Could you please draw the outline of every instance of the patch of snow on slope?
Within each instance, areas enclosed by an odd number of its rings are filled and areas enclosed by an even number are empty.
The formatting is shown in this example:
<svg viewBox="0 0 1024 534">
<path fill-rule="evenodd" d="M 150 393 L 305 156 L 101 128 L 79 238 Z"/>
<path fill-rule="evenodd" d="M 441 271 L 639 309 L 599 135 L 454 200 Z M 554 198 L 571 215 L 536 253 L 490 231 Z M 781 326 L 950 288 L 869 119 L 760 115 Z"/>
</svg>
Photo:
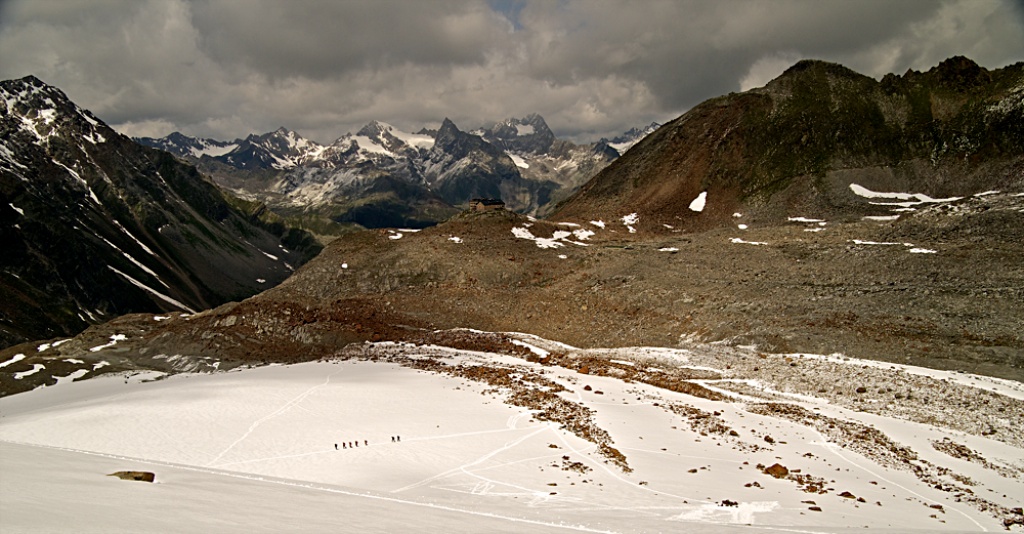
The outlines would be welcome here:
<svg viewBox="0 0 1024 534">
<path fill-rule="evenodd" d="M 112 266 L 108 266 L 108 268 L 121 276 L 134 285 L 175 306 L 179 308 L 194 314 L 198 313 L 184 304 L 147 286 L 130 276 L 120 271 Z"/>
<path fill-rule="evenodd" d="M 402 131 L 388 125 L 389 131 L 393 136 L 397 138 L 410 147 L 426 149 L 431 149 L 435 143 L 435 139 L 428 135 L 409 133 Z"/>
<path fill-rule="evenodd" d="M 45 365 L 37 363 L 33 365 L 33 369 L 16 373 L 13 376 L 14 379 L 19 380 L 23 379 L 24 377 L 32 375 L 44 369 L 45 369 Z"/>
<path fill-rule="evenodd" d="M 626 226 L 630 233 L 636 233 L 636 230 L 634 226 L 638 223 L 639 219 L 639 215 L 634 212 L 621 218 L 622 223 Z"/>
<path fill-rule="evenodd" d="M 24 354 L 15 354 L 12 358 L 3 362 L 0 362 L 0 368 L 2 368 L 22 360 L 26 357 Z"/>
<path fill-rule="evenodd" d="M 57 380 L 57 386 L 70 383 L 88 374 L 91 371 L 87 369 L 79 369 L 66 376 L 60 377 L 56 376 L 52 377 Z"/>
<path fill-rule="evenodd" d="M 120 334 L 115 334 L 110 336 L 111 341 L 103 345 L 97 346 L 90 348 L 90 352 L 97 352 L 102 350 L 116 345 L 118 341 L 123 341 L 127 339 L 126 335 Z"/>
<path fill-rule="evenodd" d="M 169 286 L 161 280 L 157 274 L 140 262 L 122 250 L 114 244 L 102 236 L 96 234 L 99 238 L 111 247 L 122 254 L 123 256 L 142 270 L 153 277 L 158 282 L 165 287 L 169 289 Z"/>
<path fill-rule="evenodd" d="M 761 245 L 766 245 L 769 243 L 764 242 L 750 241 L 746 241 L 740 238 L 731 238 L 729 242 L 738 244 Z"/>
<path fill-rule="evenodd" d="M 204 142 L 202 148 L 196 147 L 191 147 L 190 151 L 193 156 L 200 159 L 202 156 L 219 157 L 227 154 L 238 148 L 238 144 L 230 144 L 223 146 L 218 146 L 207 143 Z"/>
<path fill-rule="evenodd" d="M 582 229 L 575 229 L 572 233 L 576 238 L 577 240 L 582 241 L 586 241 L 596 233 L 590 230 Z"/>
<path fill-rule="evenodd" d="M 512 160 L 517 167 L 525 169 L 529 169 L 530 165 L 526 161 L 524 158 L 516 154 L 509 152 L 505 152 Z"/>
<path fill-rule="evenodd" d="M 874 204 L 907 207 L 927 203 L 939 203 L 950 202 L 962 199 L 964 197 L 953 197 L 941 199 L 936 199 L 920 193 L 882 192 L 875 192 L 856 184 L 851 183 L 849 186 L 852 192 L 857 195 L 865 198 L 874 199 L 887 199 L 905 201 L 903 202 L 892 202 L 872 203 Z"/>
<path fill-rule="evenodd" d="M 136 237 L 121 224 L 119 220 L 113 219 L 114 224 L 124 233 L 136 242 L 144 251 L 153 256 L 156 257 L 156 254 L 147 246 L 140 240 Z"/>
<path fill-rule="evenodd" d="M 689 210 L 696 212 L 702 212 L 706 206 L 707 190 L 699 194 L 689 205 Z"/>
<path fill-rule="evenodd" d="M 525 342 L 518 339 L 511 339 L 510 341 L 515 345 L 524 347 L 531 351 L 534 354 L 542 358 L 546 358 L 550 353 L 550 352 L 544 349 L 530 343 Z"/>
<path fill-rule="evenodd" d="M 532 240 L 536 243 L 538 247 L 543 249 L 548 248 L 558 248 L 566 246 L 553 236 L 552 238 L 543 238 L 535 236 L 527 228 L 519 227 L 513 227 L 512 232 L 515 237 L 522 239 Z"/>
<path fill-rule="evenodd" d="M 606 223 L 602 220 L 596 220 L 592 221 L 589 221 L 590 224 L 599 228 L 603 229 L 606 227 Z"/>
<path fill-rule="evenodd" d="M 355 135 L 351 139 L 357 143 L 361 150 L 368 153 L 379 154 L 391 157 L 395 157 L 395 154 L 369 137 L 359 135 Z"/>
</svg>

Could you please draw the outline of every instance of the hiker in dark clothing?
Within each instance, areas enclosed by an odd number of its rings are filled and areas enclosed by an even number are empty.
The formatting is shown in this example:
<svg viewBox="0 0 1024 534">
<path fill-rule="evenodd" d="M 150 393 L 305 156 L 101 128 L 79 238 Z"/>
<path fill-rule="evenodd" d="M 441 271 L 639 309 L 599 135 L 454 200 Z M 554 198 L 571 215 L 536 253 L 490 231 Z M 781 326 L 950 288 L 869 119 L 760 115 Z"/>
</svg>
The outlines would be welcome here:
<svg viewBox="0 0 1024 534">
<path fill-rule="evenodd" d="M 393 444 L 395 441 L 395 437 L 393 436 L 391 436 L 391 440 Z"/>
<path fill-rule="evenodd" d="M 356 440 L 355 443 L 355 447 L 358 447 L 358 440 Z"/>
<path fill-rule="evenodd" d="M 364 440 L 364 446 L 368 446 L 368 440 Z"/>
<path fill-rule="evenodd" d="M 342 446 L 342 448 L 345 449 L 347 449 L 346 445 L 343 441 Z"/>
<path fill-rule="evenodd" d="M 398 442 L 402 441 L 401 440 L 400 436 L 396 436 L 397 443 Z"/>
<path fill-rule="evenodd" d="M 334 446 L 336 450 L 338 450 L 338 446 L 336 442 L 334 445 Z"/>
</svg>

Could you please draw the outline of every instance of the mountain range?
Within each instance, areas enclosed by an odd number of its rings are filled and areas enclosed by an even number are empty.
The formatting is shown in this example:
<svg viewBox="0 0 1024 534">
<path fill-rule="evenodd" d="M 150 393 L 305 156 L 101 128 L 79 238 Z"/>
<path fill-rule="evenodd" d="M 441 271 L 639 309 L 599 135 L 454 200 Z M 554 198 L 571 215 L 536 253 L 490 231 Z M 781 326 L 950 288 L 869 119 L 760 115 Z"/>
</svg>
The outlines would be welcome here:
<svg viewBox="0 0 1024 534">
<path fill-rule="evenodd" d="M 262 202 L 294 223 L 320 233 L 336 233 L 345 222 L 367 227 L 424 227 L 443 221 L 462 210 L 473 197 L 500 198 L 514 211 L 542 216 L 658 125 L 653 124 L 644 129 L 634 129 L 613 140 L 580 145 L 557 138 L 540 115 L 532 114 L 520 119 L 513 118 L 466 133 L 446 118 L 438 129 L 408 133 L 376 120 L 326 146 L 313 142 L 286 128 L 229 142 L 186 136 L 176 132 L 164 138 L 137 138 L 139 143 L 169 152 L 193 164 L 235 195 Z"/>
<path fill-rule="evenodd" d="M 88 111 L 72 103 L 62 91 L 31 77 L 0 82 L 0 221 L 0 240 L 4 253 L 0 263 L 0 343 L 7 345 L 26 340 L 71 335 L 91 325 L 131 312 L 195 311 L 249 296 L 281 281 L 321 249 L 307 233 L 289 229 L 255 205 L 231 200 L 196 171 L 165 152 L 144 147 L 113 130 Z"/>
</svg>

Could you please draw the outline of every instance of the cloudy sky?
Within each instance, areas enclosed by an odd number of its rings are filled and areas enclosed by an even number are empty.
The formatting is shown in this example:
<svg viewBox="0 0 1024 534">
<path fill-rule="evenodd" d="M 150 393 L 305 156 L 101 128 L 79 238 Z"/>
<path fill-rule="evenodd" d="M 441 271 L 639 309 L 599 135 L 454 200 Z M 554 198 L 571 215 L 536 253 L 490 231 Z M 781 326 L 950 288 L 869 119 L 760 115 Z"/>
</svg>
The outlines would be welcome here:
<svg viewBox="0 0 1024 534">
<path fill-rule="evenodd" d="M 325 144 L 375 118 L 409 131 L 436 126 L 447 116 L 466 131 L 508 117 L 540 112 L 558 136 L 585 142 L 620 133 L 631 127 L 671 120 L 707 98 L 762 85 L 801 58 L 825 59 L 877 78 L 887 73 L 929 69 L 951 55 L 964 55 L 991 69 L 1024 60 L 1024 3 L 1020 0 L 548 0 L 381 0 L 371 1 L 277 0 L 0 0 L 0 80 L 34 75 L 64 90 L 72 99 L 127 135 L 163 137 L 173 131 L 228 140 L 285 126 Z"/>
</svg>

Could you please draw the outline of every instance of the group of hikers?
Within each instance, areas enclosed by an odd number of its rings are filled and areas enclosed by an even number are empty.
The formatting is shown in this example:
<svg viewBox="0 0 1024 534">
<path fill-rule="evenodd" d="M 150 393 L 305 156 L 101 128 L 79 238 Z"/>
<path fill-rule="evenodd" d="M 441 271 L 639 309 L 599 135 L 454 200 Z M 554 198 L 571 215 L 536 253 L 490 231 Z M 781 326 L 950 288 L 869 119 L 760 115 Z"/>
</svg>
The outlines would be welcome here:
<svg viewBox="0 0 1024 534">
<path fill-rule="evenodd" d="M 337 442 L 334 445 L 335 450 L 347 449 L 358 448 L 359 446 L 359 440 L 355 440 L 354 442 L 341 442 L 341 449 L 339 449 Z M 400 442 L 401 440 L 400 436 L 391 436 L 391 442 L 393 443 Z M 368 440 L 363 440 L 364 447 L 368 447 Z"/>
</svg>

